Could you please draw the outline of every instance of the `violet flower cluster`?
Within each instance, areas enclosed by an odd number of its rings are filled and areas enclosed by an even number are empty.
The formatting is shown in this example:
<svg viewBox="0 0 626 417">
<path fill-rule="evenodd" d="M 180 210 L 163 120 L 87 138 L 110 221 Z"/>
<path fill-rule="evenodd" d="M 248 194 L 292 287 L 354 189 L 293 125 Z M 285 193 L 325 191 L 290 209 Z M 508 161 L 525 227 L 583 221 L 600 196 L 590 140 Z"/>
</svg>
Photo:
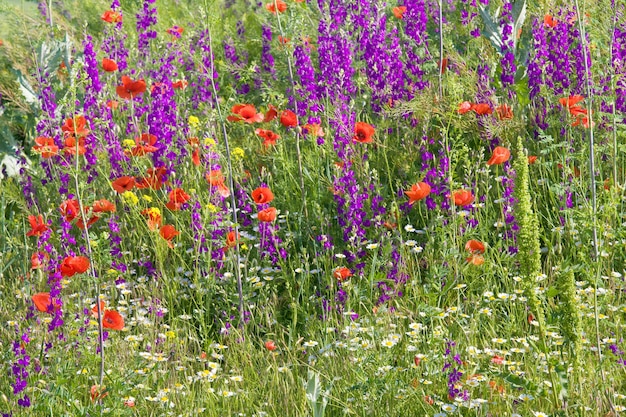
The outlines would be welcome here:
<svg viewBox="0 0 626 417">
<path fill-rule="evenodd" d="M 463 363 L 458 353 L 454 354 L 453 349 L 457 344 L 452 340 L 446 340 L 446 349 L 444 353 L 445 363 L 442 369 L 443 374 L 448 370 L 449 370 L 447 385 L 448 385 L 448 397 L 453 400 L 459 397 L 464 401 L 468 401 L 470 396 L 468 391 L 457 388 L 457 384 L 460 382 L 463 375 L 463 372 L 458 369 Z"/>
<path fill-rule="evenodd" d="M 412 92 L 416 90 L 422 90 L 428 86 L 428 82 L 424 80 L 424 72 L 421 67 L 428 60 L 424 53 L 418 52 L 421 50 L 428 51 L 428 37 L 427 28 L 428 16 L 424 0 L 405 0 L 404 4 L 406 11 L 403 16 L 405 23 L 404 32 L 414 43 L 406 48 L 406 62 L 405 82 L 409 90 L 409 99 L 412 98 Z"/>
<path fill-rule="evenodd" d="M 111 27 L 105 27 L 105 36 L 101 46 L 101 48 L 106 54 L 108 58 L 113 60 L 117 63 L 119 72 L 122 72 L 126 70 L 129 53 L 128 49 L 124 45 L 127 35 L 121 31 L 122 26 L 122 22 L 117 22 Z M 118 0 L 112 0 L 111 9 L 121 14 L 122 12 L 121 7 Z"/>
<path fill-rule="evenodd" d="M 157 23 L 157 8 L 152 6 L 157 0 L 143 0 L 142 8 L 136 16 L 137 20 L 136 27 L 138 35 L 138 50 L 144 57 L 150 55 L 150 39 L 156 39 L 157 33 L 153 28 Z"/>
<path fill-rule="evenodd" d="M 354 17 L 361 30 L 360 38 L 357 43 L 360 57 L 365 63 L 365 72 L 372 95 L 372 108 L 375 112 L 379 112 L 384 104 L 392 104 L 396 100 L 404 98 L 405 94 L 405 86 L 404 65 L 400 58 L 402 54 L 402 50 L 398 36 L 397 28 L 393 27 L 389 32 L 387 28 L 387 19 L 383 9 L 379 9 L 375 15 L 368 17 L 362 8 Z"/>
<path fill-rule="evenodd" d="M 622 23 L 621 25 L 616 27 L 613 34 L 612 47 L 612 64 L 615 77 L 615 92 L 616 96 L 615 105 L 616 110 L 622 113 L 623 116 L 626 116 L 626 23 Z"/>
<path fill-rule="evenodd" d="M 516 70 L 514 48 L 515 50 L 515 41 L 513 31 L 512 1 L 505 0 L 502 7 L 502 12 L 500 22 L 502 30 L 502 36 L 501 55 L 502 53 L 501 65 L 502 71 L 500 79 L 502 83 L 503 88 L 508 91 L 509 98 L 514 98 L 514 92 L 509 88 L 515 82 L 515 74 Z"/>
</svg>

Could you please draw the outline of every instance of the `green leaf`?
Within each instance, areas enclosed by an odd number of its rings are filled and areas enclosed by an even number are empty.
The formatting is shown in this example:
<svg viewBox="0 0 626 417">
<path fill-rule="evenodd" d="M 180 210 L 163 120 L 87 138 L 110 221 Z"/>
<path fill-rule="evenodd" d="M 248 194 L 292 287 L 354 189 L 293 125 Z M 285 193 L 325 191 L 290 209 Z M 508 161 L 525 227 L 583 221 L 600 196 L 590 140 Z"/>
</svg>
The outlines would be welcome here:
<svg viewBox="0 0 626 417">
<path fill-rule="evenodd" d="M 516 49 L 517 43 L 517 34 L 522 27 L 524 23 L 526 15 L 526 0 L 518 0 L 513 3 L 512 10 L 512 14 L 514 23 L 513 28 L 513 33 L 514 49 Z"/>
<path fill-rule="evenodd" d="M 546 293 L 546 295 L 548 298 L 552 298 L 560 294 L 560 293 L 559 289 L 553 286 L 554 287 L 550 287 Z"/>
<path fill-rule="evenodd" d="M 497 22 L 488 12 L 487 7 L 481 6 L 479 8 L 479 12 L 484 24 L 484 28 L 482 34 L 488 38 L 495 48 L 498 53 L 500 53 L 502 48 L 502 38 L 499 26 Z M 499 8 L 496 12 L 496 17 L 499 13 Z"/>
<path fill-rule="evenodd" d="M 13 70 L 14 75 L 15 74 L 20 87 L 20 90 L 25 99 L 28 104 L 35 106 L 39 106 L 39 99 L 37 94 L 34 89 L 28 81 L 24 76 L 21 71 L 17 70 Z"/>
</svg>

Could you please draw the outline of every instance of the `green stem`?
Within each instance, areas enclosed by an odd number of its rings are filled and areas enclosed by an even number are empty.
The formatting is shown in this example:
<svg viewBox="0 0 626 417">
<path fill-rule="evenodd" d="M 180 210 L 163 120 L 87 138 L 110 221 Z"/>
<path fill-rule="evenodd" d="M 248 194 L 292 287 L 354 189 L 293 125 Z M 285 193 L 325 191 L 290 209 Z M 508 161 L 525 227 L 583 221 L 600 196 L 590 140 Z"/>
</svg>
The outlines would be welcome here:
<svg viewBox="0 0 626 417">
<path fill-rule="evenodd" d="M 235 252 L 236 256 L 235 263 L 235 273 L 237 282 L 238 298 L 238 307 L 240 315 L 240 325 L 243 326 L 244 322 L 244 316 L 243 293 L 241 271 L 239 266 L 240 252 L 238 240 L 239 240 L 239 229 L 237 211 L 237 205 L 234 187 L 232 161 L 228 137 L 218 98 L 217 90 L 213 76 L 214 72 L 214 64 L 213 51 L 211 30 L 209 22 L 207 22 L 207 29 L 209 37 L 209 41 L 210 51 L 208 52 L 210 59 L 210 63 L 209 76 L 211 83 L 215 107 L 218 113 L 219 121 L 221 126 L 224 139 L 226 153 L 227 165 L 229 176 L 229 184 L 232 209 L 232 216 L 234 225 L 235 239 Z M 207 1 L 205 0 L 205 6 L 208 11 Z"/>
<path fill-rule="evenodd" d="M 306 201 L 306 196 L 303 171 L 302 158 L 302 154 L 300 146 L 301 129 L 298 122 L 298 125 L 295 130 L 296 142 L 296 153 L 297 157 L 299 178 L 303 211 L 306 219 L 308 220 L 308 211 Z M 285 41 L 284 48 L 288 66 L 289 75 L 292 91 L 295 96 L 296 89 L 293 72 L 293 67 L 290 54 Z M 285 39 L 285 34 L 281 24 L 280 15 L 278 8 L 277 0 L 274 0 L 275 13 L 280 33 L 283 39 Z M 294 109 L 298 119 L 298 103 L 296 98 L 294 97 Z"/>
</svg>

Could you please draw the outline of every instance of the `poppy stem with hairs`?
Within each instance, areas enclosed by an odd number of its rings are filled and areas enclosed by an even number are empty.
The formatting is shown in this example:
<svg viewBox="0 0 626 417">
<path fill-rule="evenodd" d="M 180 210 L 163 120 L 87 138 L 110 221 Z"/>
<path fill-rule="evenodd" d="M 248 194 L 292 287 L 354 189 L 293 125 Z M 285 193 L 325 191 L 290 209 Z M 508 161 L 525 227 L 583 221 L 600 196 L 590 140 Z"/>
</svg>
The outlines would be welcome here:
<svg viewBox="0 0 626 417">
<path fill-rule="evenodd" d="M 587 46 L 585 42 L 586 35 L 583 18 L 580 9 L 578 0 L 575 1 L 580 40 L 582 51 L 585 70 L 585 76 L 587 95 L 587 113 L 589 128 L 589 160 L 592 214 L 593 262 L 596 263 L 594 285 L 594 313 L 596 337 L 597 355 L 600 366 L 601 376 L 602 380 L 606 387 L 606 377 L 604 369 L 602 366 L 603 358 L 601 351 L 599 324 L 599 318 L 597 292 L 600 271 L 597 265 L 599 253 L 598 248 L 597 215 L 597 195 L 595 175 L 595 158 L 594 154 L 595 150 L 593 121 L 592 116 L 593 92 L 590 79 L 591 75 L 588 60 Z M 605 391 L 606 399 L 614 413 L 616 412 L 608 392 Z"/>
<path fill-rule="evenodd" d="M 296 139 L 296 150 L 298 166 L 303 211 L 306 219 L 308 220 L 308 211 L 306 201 L 306 195 L 304 181 L 302 162 L 302 156 L 300 146 L 300 142 L 301 132 L 299 122 L 295 129 Z M 289 49 L 285 44 L 285 54 L 287 59 L 290 82 L 292 87 L 292 91 L 296 91 L 293 73 L 293 68 L 289 51 Z M 280 18 L 280 13 L 275 13 L 277 20 L 280 34 L 284 40 L 285 38 L 285 34 L 283 30 Z M 294 97 L 294 109 L 297 118 L 298 116 L 298 102 Z M 277 0 L 274 0 L 274 5 L 277 11 L 278 9 Z"/>
<path fill-rule="evenodd" d="M 96 289 L 96 303 L 98 306 L 98 342 L 100 353 L 99 385 L 103 386 L 105 356 L 104 358 L 104 343 L 102 321 L 102 313 L 99 306 L 100 296 L 100 288 L 93 264 L 92 247 L 87 224 L 85 222 L 85 226 L 83 229 L 84 238 L 87 246 L 88 256 L 90 260 L 89 265 L 90 276 L 93 278 Z M 74 181 L 76 197 L 79 207 L 81 219 L 86 219 L 86 211 L 81 196 L 78 177 L 80 156 L 77 148 L 74 158 L 75 158 L 75 170 Z M 78 148 L 79 141 L 77 138 L 76 145 Z"/>
<path fill-rule="evenodd" d="M 214 61 L 211 30 L 207 21 L 207 28 L 209 39 L 209 44 L 210 50 L 208 53 L 211 66 L 209 76 L 211 83 L 215 104 L 224 139 L 229 177 L 229 182 L 233 221 L 235 230 L 235 252 L 236 256 L 235 269 L 239 302 L 238 308 L 240 315 L 240 326 L 244 326 L 244 315 L 243 294 L 241 272 L 239 265 L 240 252 L 238 243 L 239 231 L 237 212 L 237 204 L 234 189 L 233 173 L 230 148 L 226 129 L 218 98 L 217 90 L 213 76 L 214 72 Z M 207 0 L 205 0 L 205 7 L 208 12 Z"/>
</svg>

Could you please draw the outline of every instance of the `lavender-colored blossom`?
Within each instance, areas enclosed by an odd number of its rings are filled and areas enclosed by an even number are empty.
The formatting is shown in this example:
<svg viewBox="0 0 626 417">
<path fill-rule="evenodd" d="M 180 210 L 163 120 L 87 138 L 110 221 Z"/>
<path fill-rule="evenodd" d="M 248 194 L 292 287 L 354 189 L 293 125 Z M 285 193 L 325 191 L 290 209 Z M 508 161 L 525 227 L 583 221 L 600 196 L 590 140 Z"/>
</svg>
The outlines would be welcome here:
<svg viewBox="0 0 626 417">
<path fill-rule="evenodd" d="M 136 27 L 138 35 L 138 47 L 139 51 L 144 57 L 150 55 L 150 39 L 156 39 L 157 33 L 153 28 L 157 23 L 157 8 L 152 6 L 157 0 L 143 0 L 142 8 L 136 16 L 137 20 Z"/>
<path fill-rule="evenodd" d="M 427 9 L 424 0 L 405 0 L 404 5 L 407 9 L 403 16 L 405 24 L 404 33 L 414 42 L 405 49 L 406 53 L 405 65 L 407 70 L 405 74 L 405 85 L 410 86 L 408 90 L 422 90 L 428 86 L 428 82 L 424 80 L 424 73 L 422 66 L 429 58 L 418 52 L 420 49 L 428 52 L 428 36 L 426 28 L 428 19 Z M 413 97 L 409 94 L 409 98 Z"/>
<path fill-rule="evenodd" d="M 512 2 L 505 0 L 503 4 L 500 25 L 502 29 L 502 38 L 501 55 L 502 53 L 501 65 L 502 71 L 500 79 L 504 88 L 508 90 L 509 99 L 514 97 L 514 92 L 508 88 L 514 83 L 516 70 L 514 50 L 515 41 L 514 38 L 512 20 L 513 22 L 512 9 Z"/>
<path fill-rule="evenodd" d="M 276 72 L 274 66 L 274 58 L 271 52 L 272 31 L 270 26 L 266 25 L 262 25 L 262 53 L 261 57 L 262 67 L 263 70 L 271 75 L 275 80 L 276 76 Z"/>
</svg>

